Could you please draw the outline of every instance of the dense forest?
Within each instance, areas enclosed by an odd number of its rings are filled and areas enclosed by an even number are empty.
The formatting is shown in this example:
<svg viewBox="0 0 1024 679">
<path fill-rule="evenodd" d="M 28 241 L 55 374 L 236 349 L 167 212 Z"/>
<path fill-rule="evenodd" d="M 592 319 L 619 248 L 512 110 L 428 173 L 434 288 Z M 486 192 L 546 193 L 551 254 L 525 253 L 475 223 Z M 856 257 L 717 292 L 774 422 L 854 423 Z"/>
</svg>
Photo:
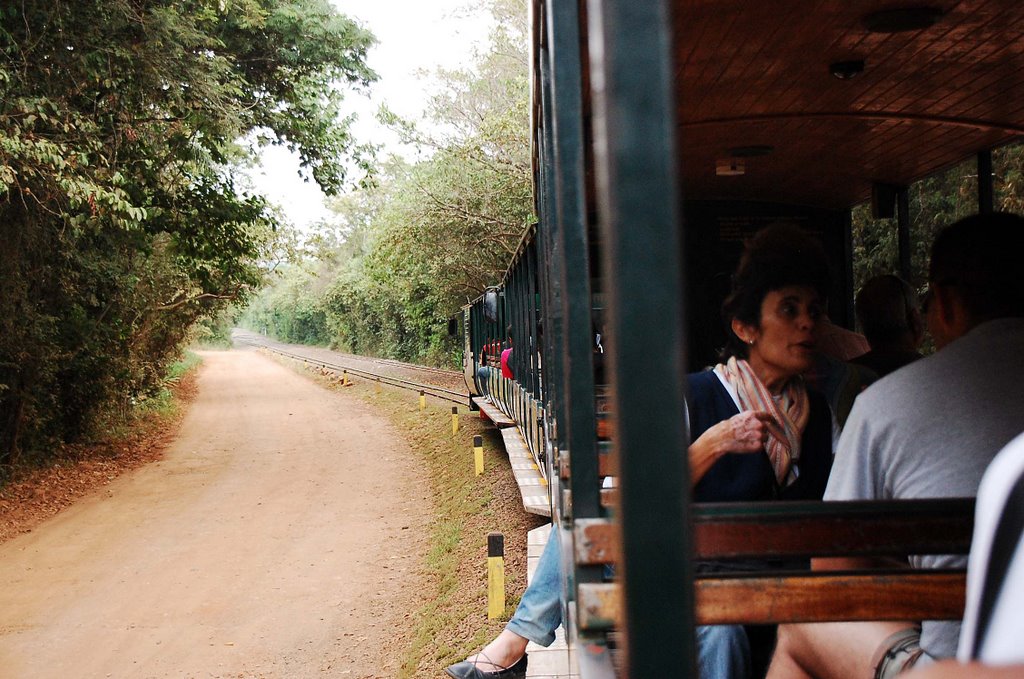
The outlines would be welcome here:
<svg viewBox="0 0 1024 679">
<path fill-rule="evenodd" d="M 915 183 L 909 189 L 911 241 L 915 249 L 911 253 L 912 274 L 910 283 L 923 294 L 927 286 L 927 271 L 930 247 L 935 235 L 940 229 L 958 219 L 977 212 L 977 164 L 973 158 L 935 176 Z M 871 220 L 869 205 L 863 205 L 853 209 L 854 269 L 855 288 L 872 275 L 899 272 L 896 220 Z M 1024 146 L 1018 144 L 993 150 L 994 209 L 1024 214 Z"/>
<path fill-rule="evenodd" d="M 404 120 L 384 109 L 379 115 L 415 153 L 385 157 L 352 138 L 343 95 L 369 86 L 376 77 L 365 61 L 374 37 L 323 0 L 82 0 L 78 2 L 28 1 L 0 5 L 0 480 L 14 464 L 41 461 L 60 444 L 88 436 L 110 413 L 123 411 L 159 387 L 169 364 L 202 329 L 224 328 L 231 319 L 286 341 L 329 345 L 348 351 L 449 366 L 459 360 L 459 341 L 447 334 L 447 321 L 486 286 L 498 283 L 532 216 L 526 16 L 522 0 L 482 0 L 477 7 L 492 18 L 489 39 L 462 68 L 430 74 L 437 88 L 422 120 Z M 248 189 L 242 172 L 268 143 L 285 145 L 299 155 L 304 173 L 330 195 L 335 216 L 309 233 L 298 233 L 267 200 Z M 929 235 L 975 207 L 975 165 L 969 162 L 911 187 L 914 286 L 924 288 Z M 871 219 L 863 206 L 853 212 L 856 281 L 897 269 L 895 224 Z M 1024 160 L 1019 146 L 994 152 L 997 205 L 1002 209 L 1022 211 Z"/>
<path fill-rule="evenodd" d="M 360 179 L 369 163 L 352 137 L 343 113 L 343 92 L 367 86 L 376 77 L 364 61 L 374 37 L 323 0 L 93 0 L 24 0 L 0 5 L 0 409 L 0 478 L 15 465 L 44 459 L 61 443 L 81 439 L 108 413 L 125 408 L 155 388 L 197 324 L 244 300 L 263 282 L 268 263 L 278 257 L 280 216 L 236 179 L 265 143 L 284 144 L 299 154 L 305 172 L 331 194 Z"/>
<path fill-rule="evenodd" d="M 395 156 L 379 161 L 373 185 L 334 200 L 337 218 L 303 240 L 292 263 L 281 268 L 279 278 L 250 303 L 242 321 L 246 326 L 286 341 L 331 345 L 347 351 L 441 365 L 458 361 L 459 340 L 447 336 L 447 320 L 488 285 L 498 283 L 532 216 L 526 11 L 522 0 L 492 0 L 484 5 L 494 25 L 487 43 L 464 68 L 432 74 L 437 87 L 424 120 L 408 121 L 383 110 L 381 116 L 416 152 L 416 162 Z"/>
</svg>

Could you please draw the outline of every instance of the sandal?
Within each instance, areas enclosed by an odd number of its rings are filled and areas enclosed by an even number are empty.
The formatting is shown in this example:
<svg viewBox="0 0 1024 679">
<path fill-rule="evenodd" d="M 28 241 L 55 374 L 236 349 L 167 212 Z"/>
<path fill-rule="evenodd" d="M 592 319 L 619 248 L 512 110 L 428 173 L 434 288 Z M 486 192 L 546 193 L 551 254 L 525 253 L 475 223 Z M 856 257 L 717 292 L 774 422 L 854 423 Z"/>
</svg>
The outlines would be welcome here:
<svg viewBox="0 0 1024 679">
<path fill-rule="evenodd" d="M 525 653 L 518 661 L 511 666 L 492 671 L 483 671 L 478 666 L 480 660 L 465 661 L 449 666 L 445 671 L 449 676 L 455 679 L 525 679 L 528 661 Z M 501 666 L 491 662 L 484 655 L 484 660 L 492 666 L 501 668 Z M 484 654 L 480 653 L 477 658 Z"/>
</svg>

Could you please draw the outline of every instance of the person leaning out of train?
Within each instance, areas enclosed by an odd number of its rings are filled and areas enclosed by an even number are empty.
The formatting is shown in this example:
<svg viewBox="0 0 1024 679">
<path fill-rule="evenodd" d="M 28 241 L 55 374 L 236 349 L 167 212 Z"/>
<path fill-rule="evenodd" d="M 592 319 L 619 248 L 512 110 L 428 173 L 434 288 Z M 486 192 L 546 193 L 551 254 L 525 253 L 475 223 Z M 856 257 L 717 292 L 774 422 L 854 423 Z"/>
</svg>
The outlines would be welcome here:
<svg viewBox="0 0 1024 679">
<path fill-rule="evenodd" d="M 486 342 L 481 346 L 479 362 L 477 373 L 478 382 L 483 396 L 489 396 L 489 383 L 491 372 L 490 363 L 494 361 L 496 356 L 500 355 L 501 351 L 500 344 L 495 340 L 490 342 Z"/>
<path fill-rule="evenodd" d="M 513 349 L 512 338 L 512 327 L 510 326 L 506 330 L 507 344 L 508 346 L 500 353 L 500 365 L 502 377 L 508 379 L 514 379 L 514 375 L 510 363 Z"/>
<path fill-rule="evenodd" d="M 812 366 L 815 348 L 815 333 L 828 287 L 828 274 L 821 246 L 795 228 L 770 226 L 752 239 L 736 273 L 734 289 L 722 308 L 731 336 L 722 362 L 713 369 L 689 376 L 687 411 L 694 440 L 688 449 L 694 499 L 701 502 L 754 501 L 778 499 L 821 499 L 832 459 L 832 418 L 823 395 L 808 391 L 800 375 Z M 559 546 L 553 536 L 541 557 L 531 583 L 507 627 L 478 654 L 445 670 L 455 679 L 518 679 L 525 676 L 527 664 L 525 652 L 528 641 L 550 646 L 561 623 Z M 743 679 L 754 676 L 751 642 L 743 626 L 708 626 L 698 628 L 698 654 L 702 679 Z M 736 566 L 703 562 L 698 569 L 724 571 Z"/>
</svg>

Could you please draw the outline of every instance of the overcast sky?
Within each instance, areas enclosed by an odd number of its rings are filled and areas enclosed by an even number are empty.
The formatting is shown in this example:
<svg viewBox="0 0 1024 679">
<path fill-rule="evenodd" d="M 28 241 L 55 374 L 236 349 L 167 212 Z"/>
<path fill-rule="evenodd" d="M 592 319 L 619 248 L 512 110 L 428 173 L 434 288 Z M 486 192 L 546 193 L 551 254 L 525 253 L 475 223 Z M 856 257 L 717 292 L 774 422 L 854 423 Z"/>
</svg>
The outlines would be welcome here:
<svg viewBox="0 0 1024 679">
<path fill-rule="evenodd" d="M 487 18 L 467 10 L 470 0 L 331 0 L 338 10 L 372 30 L 379 42 L 368 54 L 368 63 L 380 76 L 369 98 L 353 92 L 346 93 L 345 111 L 356 111 L 360 120 L 353 130 L 358 140 L 384 144 L 396 150 L 396 139 L 373 121 L 374 114 L 382 102 L 401 116 L 417 119 L 425 108 L 430 92 L 430 78 L 418 72 L 432 72 L 439 67 L 455 68 L 469 59 L 473 48 L 486 42 Z M 271 147 L 265 151 L 263 166 L 251 172 L 255 189 L 283 207 L 290 220 L 301 228 L 331 215 L 324 206 L 322 193 L 314 182 L 304 183 L 297 175 L 298 161 L 281 147 Z"/>
</svg>

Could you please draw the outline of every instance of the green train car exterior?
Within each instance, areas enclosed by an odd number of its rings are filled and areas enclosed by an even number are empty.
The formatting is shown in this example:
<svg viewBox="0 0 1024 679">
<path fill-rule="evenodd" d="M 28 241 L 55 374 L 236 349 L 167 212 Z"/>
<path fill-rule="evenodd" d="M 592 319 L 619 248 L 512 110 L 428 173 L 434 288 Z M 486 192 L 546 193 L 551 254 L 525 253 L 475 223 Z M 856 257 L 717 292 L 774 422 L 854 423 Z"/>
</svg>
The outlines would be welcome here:
<svg viewBox="0 0 1024 679">
<path fill-rule="evenodd" d="M 772 221 L 795 222 L 821 237 L 836 275 L 829 308 L 833 322 L 852 328 L 851 208 L 870 200 L 876 216 L 894 216 L 902 271 L 907 278 L 912 247 L 908 194 L 913 183 L 967 159 L 978 161 L 978 211 L 992 211 L 991 151 L 1024 135 L 1024 5 L 1014 0 L 941 0 L 911 7 L 885 0 L 765 0 L 531 0 L 535 225 L 528 230 L 502 282 L 464 309 L 466 383 L 477 396 L 485 391 L 478 378 L 481 350 L 511 335 L 513 380 L 491 379 L 491 398 L 516 420 L 551 481 L 552 515 L 568 557 L 564 580 L 569 632 L 584 677 L 695 677 L 689 486 L 684 454 L 689 438 L 684 419 L 685 374 L 711 362 L 722 338 L 718 309 L 745 238 Z M 578 560 L 580 526 L 594 520 L 615 522 L 620 532 L 616 590 L 621 659 L 611 662 L 607 621 L 587 615 L 587 601 L 609 583 L 607 568 Z M 601 483 L 609 474 L 618 478 L 614 510 Z"/>
</svg>

